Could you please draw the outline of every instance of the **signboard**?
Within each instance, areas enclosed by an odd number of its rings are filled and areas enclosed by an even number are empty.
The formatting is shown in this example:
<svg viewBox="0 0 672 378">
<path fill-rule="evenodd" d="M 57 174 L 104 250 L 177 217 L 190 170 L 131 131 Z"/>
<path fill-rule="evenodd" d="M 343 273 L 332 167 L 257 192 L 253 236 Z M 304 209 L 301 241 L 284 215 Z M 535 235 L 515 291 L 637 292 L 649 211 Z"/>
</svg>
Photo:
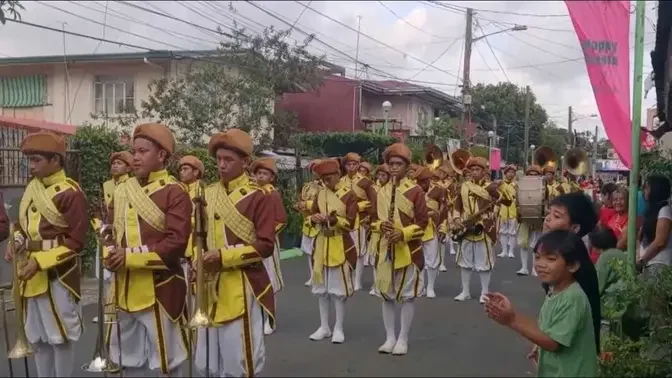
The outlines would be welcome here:
<svg viewBox="0 0 672 378">
<path fill-rule="evenodd" d="M 596 171 L 627 171 L 629 170 L 625 164 L 621 160 L 615 159 L 598 159 L 596 162 Z"/>
<path fill-rule="evenodd" d="M 501 152 L 499 148 L 491 148 L 490 151 L 489 161 L 490 163 L 490 169 L 492 170 L 499 171 L 501 168 Z"/>
</svg>

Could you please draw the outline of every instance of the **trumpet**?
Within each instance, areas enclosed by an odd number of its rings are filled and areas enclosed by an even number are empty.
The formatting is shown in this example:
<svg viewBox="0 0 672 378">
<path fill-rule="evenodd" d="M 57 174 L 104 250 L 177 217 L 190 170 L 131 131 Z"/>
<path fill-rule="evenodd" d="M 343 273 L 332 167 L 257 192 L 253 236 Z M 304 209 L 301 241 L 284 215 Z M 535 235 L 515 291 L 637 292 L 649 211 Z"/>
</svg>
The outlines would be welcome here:
<svg viewBox="0 0 672 378">
<path fill-rule="evenodd" d="M 25 331 L 25 324 L 23 316 L 24 312 L 24 304 L 21 292 L 21 280 L 19 279 L 20 267 L 27 261 L 27 251 L 22 248 L 17 250 L 15 243 L 11 238 L 15 232 L 15 226 L 10 223 L 10 239 L 7 244 L 12 260 L 13 276 L 12 289 L 12 293 L 15 309 L 15 313 L 17 329 L 17 335 L 14 347 L 8 353 L 8 358 L 12 359 L 27 358 L 35 353 L 27 339 Z"/>
<path fill-rule="evenodd" d="M 116 273 L 112 282 L 113 288 L 110 288 L 110 293 L 114 295 L 114 299 L 110 304 L 106 299 L 112 295 L 105 295 L 104 286 L 104 263 L 103 265 L 105 244 L 112 245 L 114 243 L 102 235 L 105 230 L 107 225 L 107 213 L 104 198 L 101 194 L 101 213 L 103 220 L 103 225 L 98 236 L 99 240 L 97 251 L 100 262 L 98 266 L 98 298 L 97 313 L 98 314 L 96 348 L 92 360 L 82 366 L 82 370 L 91 373 L 103 373 L 105 377 L 109 373 L 119 373 L 119 377 L 123 377 L 120 324 L 118 320 L 117 305 L 119 290 Z M 106 333 L 105 328 L 106 323 L 108 325 L 115 324 L 119 351 L 119 362 L 116 363 L 111 360 L 105 338 Z M 113 311 L 105 311 L 108 305 L 113 306 Z M 111 320 L 109 316 L 114 316 L 117 320 Z"/>
</svg>

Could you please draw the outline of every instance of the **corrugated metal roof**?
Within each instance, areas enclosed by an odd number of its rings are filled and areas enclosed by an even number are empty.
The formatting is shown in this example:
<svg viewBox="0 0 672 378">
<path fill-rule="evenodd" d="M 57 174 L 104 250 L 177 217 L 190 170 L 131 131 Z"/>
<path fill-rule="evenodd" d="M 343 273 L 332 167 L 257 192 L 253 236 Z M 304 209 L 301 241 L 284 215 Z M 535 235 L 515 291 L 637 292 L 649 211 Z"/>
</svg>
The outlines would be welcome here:
<svg viewBox="0 0 672 378">
<path fill-rule="evenodd" d="M 26 129 L 30 131 L 47 130 L 66 135 L 74 135 L 76 131 L 77 127 L 73 125 L 57 123 L 47 121 L 24 118 L 20 118 L 3 115 L 0 115 L 0 125 L 4 125 L 10 127 Z"/>
</svg>

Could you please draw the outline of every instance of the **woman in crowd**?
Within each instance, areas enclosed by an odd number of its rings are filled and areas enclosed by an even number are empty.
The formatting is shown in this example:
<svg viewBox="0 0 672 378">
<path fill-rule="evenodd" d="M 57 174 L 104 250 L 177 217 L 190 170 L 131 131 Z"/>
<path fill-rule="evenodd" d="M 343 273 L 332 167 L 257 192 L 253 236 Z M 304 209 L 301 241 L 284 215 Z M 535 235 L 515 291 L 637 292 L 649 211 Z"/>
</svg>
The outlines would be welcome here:
<svg viewBox="0 0 672 378">
<path fill-rule="evenodd" d="M 643 217 L 643 222 L 640 233 L 640 249 L 637 261 L 637 266 L 645 272 L 654 275 L 662 267 L 672 265 L 672 240 L 669 236 L 672 226 L 672 209 L 670 205 L 671 183 L 665 176 L 654 175 L 647 178 L 643 189 L 646 205 L 646 210 Z"/>
</svg>

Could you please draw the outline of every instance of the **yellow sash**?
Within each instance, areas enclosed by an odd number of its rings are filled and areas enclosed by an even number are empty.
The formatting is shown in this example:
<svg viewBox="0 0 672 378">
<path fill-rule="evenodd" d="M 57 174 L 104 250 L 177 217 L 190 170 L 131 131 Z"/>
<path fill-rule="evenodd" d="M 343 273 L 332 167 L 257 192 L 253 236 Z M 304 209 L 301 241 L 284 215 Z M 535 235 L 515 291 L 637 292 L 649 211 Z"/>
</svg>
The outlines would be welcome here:
<svg viewBox="0 0 672 378">
<path fill-rule="evenodd" d="M 394 245 L 394 266 L 385 257 L 389 244 L 387 237 L 381 232 L 378 254 L 378 259 L 376 280 L 375 284 L 378 290 L 383 293 L 387 293 L 390 287 L 394 270 L 404 268 L 412 264 L 411 253 L 408 243 L 401 241 Z M 393 217 L 393 221 L 395 228 L 400 229 L 403 227 L 399 213 L 403 213 L 412 219 L 414 218 L 414 208 L 413 204 L 404 194 L 416 185 L 410 180 L 405 177 L 397 188 L 397 192 L 395 196 L 395 209 Z M 392 193 L 392 184 L 388 183 L 379 190 L 378 194 L 377 209 L 378 219 L 383 220 L 388 220 Z"/>
<path fill-rule="evenodd" d="M 235 190 L 228 195 L 223 185 L 217 183 L 210 186 L 206 192 L 206 196 L 208 219 L 214 219 L 215 213 L 219 214 L 224 226 L 236 235 L 240 239 L 247 244 L 252 244 L 256 239 L 253 222 L 238 211 L 236 205 L 239 201 L 257 191 L 255 190 L 245 191 L 245 195 L 241 190 Z M 210 229 L 210 224 L 207 238 L 208 246 L 214 246 L 220 244 L 216 242 L 215 237 L 216 233 L 221 233 L 223 230 Z M 229 245 L 227 244 L 220 246 L 219 249 Z"/>
<path fill-rule="evenodd" d="M 323 266 L 333 267 L 342 265 L 345 261 L 344 245 L 342 236 L 342 232 L 333 225 L 320 225 L 320 231 L 316 237 L 313 255 L 314 259 L 313 282 L 317 284 L 324 284 L 323 271 Z M 335 212 L 337 217 L 346 217 L 346 207 L 339 197 L 339 193 L 344 194 L 348 192 L 350 188 L 344 187 L 337 191 L 336 193 L 326 188 L 321 190 L 317 195 L 317 202 L 320 213 L 327 216 Z M 328 236 L 324 233 L 328 230 L 333 231 L 333 235 Z"/>
<path fill-rule="evenodd" d="M 514 182 L 508 182 L 504 181 L 499 189 L 504 197 L 511 200 L 512 204 L 508 206 L 501 205 L 499 212 L 500 219 L 505 220 L 512 219 L 516 219 L 517 215 L 517 208 L 515 199 L 517 188 L 517 184 Z"/>
<path fill-rule="evenodd" d="M 114 194 L 114 202 L 115 206 L 114 217 L 114 228 L 117 232 L 116 238 L 119 245 L 123 239 L 126 229 L 125 225 L 126 221 L 126 210 L 129 204 L 134 208 L 138 216 L 141 218 L 153 228 L 161 232 L 165 232 L 165 214 L 150 197 L 153 193 L 162 188 L 165 184 L 161 185 L 161 180 L 156 180 L 148 184 L 143 190 L 136 178 L 131 178 L 118 186 Z"/>
<path fill-rule="evenodd" d="M 47 191 L 49 191 L 39 179 L 33 178 L 26 187 L 25 193 L 20 203 L 19 221 L 24 232 L 27 232 L 28 228 L 28 219 L 26 215 L 29 205 L 33 203 L 38 212 L 51 224 L 63 228 L 67 228 L 68 224 L 61 213 L 59 212 Z"/>
</svg>

